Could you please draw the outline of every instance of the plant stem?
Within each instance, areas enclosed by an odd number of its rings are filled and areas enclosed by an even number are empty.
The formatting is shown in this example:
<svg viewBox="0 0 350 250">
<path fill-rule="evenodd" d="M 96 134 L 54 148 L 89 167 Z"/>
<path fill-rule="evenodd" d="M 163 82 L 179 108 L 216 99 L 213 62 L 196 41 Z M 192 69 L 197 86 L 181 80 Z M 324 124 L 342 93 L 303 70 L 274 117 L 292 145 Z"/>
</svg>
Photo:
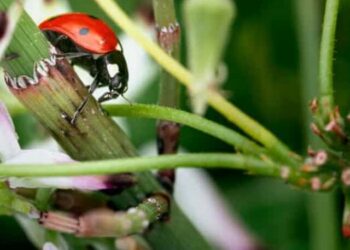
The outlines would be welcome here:
<svg viewBox="0 0 350 250">
<path fill-rule="evenodd" d="M 235 106 L 230 103 L 226 100 L 221 95 L 216 92 L 210 91 L 208 98 L 208 102 L 210 105 L 221 113 L 224 114 L 227 119 L 235 124 L 253 138 L 264 145 L 272 155 L 273 155 L 278 159 L 283 162 L 289 164 L 293 167 L 297 168 L 299 165 L 296 161 L 299 157 L 294 153 L 276 137 L 269 131 L 250 117 L 244 113 Z"/>
<path fill-rule="evenodd" d="M 311 132 L 310 127 L 312 120 L 310 112 L 308 108 L 308 104 L 314 97 L 318 95 L 318 84 L 317 80 L 318 72 L 319 46 L 319 25 L 320 5 L 318 0 L 298 0 L 296 3 L 298 35 L 299 39 L 301 72 L 301 78 L 302 103 L 303 101 L 302 109 L 304 120 L 304 136 L 305 148 L 309 145 L 318 147 L 321 146 L 320 140 Z M 338 232 L 339 224 L 336 206 L 336 192 L 324 194 L 316 194 L 312 193 L 307 196 L 307 204 L 309 227 L 310 249 L 317 250 L 339 249 L 339 245 L 340 241 Z"/>
<path fill-rule="evenodd" d="M 19 115 L 27 112 L 26 108 L 15 98 L 12 96 L 8 94 L 10 93 L 1 90 L 1 87 L 0 89 L 0 100 L 5 103 L 5 104 L 11 115 L 16 116 L 14 115 Z"/>
<path fill-rule="evenodd" d="M 274 153 L 281 160 L 290 164 L 296 168 L 298 164 L 295 160 L 296 155 L 292 152 L 268 130 L 230 103 L 222 96 L 213 90 L 208 90 L 208 101 L 211 106 L 249 135 L 261 143 Z M 178 62 L 169 56 L 160 48 L 140 31 L 138 28 L 120 8 L 116 3 L 111 0 L 95 0 L 101 7 L 127 34 L 135 39 L 160 65 L 175 77 L 188 88 L 191 88 L 193 80 L 193 75 Z"/>
<path fill-rule="evenodd" d="M 70 156 L 78 160 L 92 160 L 116 158 L 131 156 L 136 156 L 137 152 L 127 136 L 112 120 L 101 111 L 100 107 L 94 99 L 90 97 L 87 105 L 82 114 L 78 119 L 76 124 L 72 125 L 67 117 L 72 115 L 88 92 L 69 64 L 65 59 L 54 60 L 56 64 L 48 66 L 43 59 L 48 60 L 50 55 L 48 42 L 27 14 L 23 14 L 16 30 L 12 41 L 9 46 L 9 51 L 20 53 L 20 57 L 14 60 L 4 62 L 3 66 L 8 73 L 7 78 L 8 85 L 13 85 L 11 90 L 21 101 L 53 135 Z M 167 230 L 153 232 L 151 236 L 145 236 L 154 249 L 161 249 L 163 245 L 158 244 L 157 236 L 161 235 L 174 243 L 169 249 L 190 249 L 195 245 L 202 249 L 210 249 L 209 245 L 195 229 L 173 202 L 171 215 L 179 219 L 185 226 L 185 231 L 175 232 L 179 220 L 173 219 L 164 226 Z M 117 196 L 118 205 L 126 207 L 137 204 L 141 200 L 152 193 L 164 191 L 150 172 L 136 174 L 138 184 Z M 38 81 L 24 88 L 16 89 L 14 79 L 22 75 L 33 77 L 33 67 L 35 63 L 39 63 L 35 69 Z M 4 0 L 0 2 L 0 9 L 6 9 L 12 1 Z"/>
<path fill-rule="evenodd" d="M 141 117 L 148 118 L 161 119 L 176 122 L 196 129 L 213 136 L 233 146 L 238 150 L 248 154 L 259 155 L 266 153 L 266 150 L 254 142 L 234 131 L 219 124 L 204 118 L 198 115 L 175 109 L 153 105 L 139 104 L 135 104 L 131 105 L 104 105 L 104 109 L 112 116 Z"/>
<path fill-rule="evenodd" d="M 18 213 L 34 218 L 38 218 L 39 214 L 39 211 L 28 201 L 12 192 L 5 183 L 1 182 L 0 183 L 0 215 Z"/>
<path fill-rule="evenodd" d="M 170 210 L 169 198 L 163 194 L 156 194 L 147 198 L 137 206 L 129 208 L 127 211 L 115 211 L 107 209 L 98 209 L 90 211 L 76 218 L 68 218 L 64 215 L 54 212 L 48 212 L 41 216 L 40 223 L 45 227 L 59 231 L 77 235 L 81 237 L 125 237 L 130 235 L 143 233 L 149 226 L 151 224 L 158 221 Z"/>
<path fill-rule="evenodd" d="M 321 103 L 323 110 L 323 115 L 328 116 L 329 111 L 332 109 L 333 105 L 333 58 L 335 38 L 338 10 L 339 4 L 339 0 L 327 0 L 326 3 L 323 26 L 320 51 L 319 72 Z"/>
<path fill-rule="evenodd" d="M 153 0 L 153 6 L 155 17 L 157 37 L 159 44 L 165 52 L 176 60 L 179 60 L 180 36 L 180 27 L 176 19 L 176 15 L 173 0 Z M 173 154 L 177 152 L 179 142 L 180 130 L 180 126 L 173 122 L 161 120 L 158 120 L 157 125 L 157 136 L 158 154 Z M 159 99 L 158 104 L 162 106 L 172 107 L 175 108 L 179 106 L 180 94 L 180 86 L 174 77 L 163 69 L 160 77 L 159 94 Z M 163 185 L 171 191 L 173 190 L 173 186 L 175 179 L 175 170 L 164 170 L 158 172 L 158 176 Z"/>
<path fill-rule="evenodd" d="M 28 177 L 53 176 L 70 176 L 91 175 L 114 174 L 129 172 L 140 172 L 152 170 L 158 170 L 166 168 L 185 167 L 221 168 L 240 169 L 256 174 L 268 176 L 280 176 L 280 170 L 278 166 L 270 162 L 265 162 L 254 157 L 244 156 L 240 154 L 216 153 L 194 153 L 192 154 L 165 155 L 154 157 L 149 157 L 125 158 L 114 160 L 93 161 L 68 164 L 24 164 L 20 165 L 10 164 L 0 164 L 0 176 Z"/>
<path fill-rule="evenodd" d="M 159 44 L 164 51 L 175 60 L 179 61 L 180 34 L 180 28 L 177 21 L 174 6 L 174 0 L 153 0 L 153 6 L 155 17 L 157 33 L 158 40 Z M 163 71 L 161 77 L 159 99 L 159 105 L 164 106 L 173 107 L 175 108 L 179 106 L 179 86 L 175 78 L 170 74 L 166 71 Z"/>
</svg>

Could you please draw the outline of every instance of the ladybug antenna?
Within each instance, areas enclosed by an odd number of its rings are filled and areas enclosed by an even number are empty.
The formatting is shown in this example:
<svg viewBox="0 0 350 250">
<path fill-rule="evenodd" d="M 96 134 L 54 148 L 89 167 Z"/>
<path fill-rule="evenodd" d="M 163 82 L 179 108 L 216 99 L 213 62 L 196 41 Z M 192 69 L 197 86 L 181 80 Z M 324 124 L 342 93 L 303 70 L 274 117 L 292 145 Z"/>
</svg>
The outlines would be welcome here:
<svg viewBox="0 0 350 250">
<path fill-rule="evenodd" d="M 128 102 L 129 105 L 132 105 L 132 102 L 122 94 L 119 95 L 124 99 L 124 100 Z"/>
</svg>

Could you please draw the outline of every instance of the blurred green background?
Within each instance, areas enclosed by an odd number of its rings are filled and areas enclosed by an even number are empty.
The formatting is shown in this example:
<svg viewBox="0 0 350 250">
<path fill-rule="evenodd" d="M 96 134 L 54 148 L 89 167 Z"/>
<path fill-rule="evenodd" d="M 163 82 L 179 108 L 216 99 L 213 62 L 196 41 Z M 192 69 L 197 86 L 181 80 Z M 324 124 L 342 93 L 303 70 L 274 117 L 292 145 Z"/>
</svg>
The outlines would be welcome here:
<svg viewBox="0 0 350 250">
<path fill-rule="evenodd" d="M 308 107 L 302 100 L 302 84 L 300 47 L 300 15 L 296 9 L 297 0 L 236 0 L 237 17 L 232 29 L 224 59 L 229 71 L 228 78 L 224 86 L 232 102 L 270 129 L 298 153 L 305 154 L 305 129 L 303 114 Z M 313 226 L 310 215 L 323 209 L 322 196 L 319 208 L 312 205 L 312 195 L 292 188 L 279 181 L 272 180 L 268 178 L 260 178 L 244 175 L 238 171 L 215 170 L 209 172 L 227 201 L 229 207 L 239 215 L 250 230 L 266 249 L 300 250 L 307 249 L 317 249 L 315 241 L 328 241 L 328 238 L 319 239 L 312 230 Z M 335 66 L 336 100 L 343 112 L 349 111 L 350 106 L 348 96 L 350 77 L 350 25 L 350 1 L 342 1 L 340 9 L 336 43 Z M 181 145 L 192 152 L 232 151 L 230 147 L 210 137 L 188 128 L 183 127 L 181 137 Z M 0 247 L 30 249 L 21 231 L 11 218 L 1 217 Z M 34 139 L 43 138 L 43 132 L 39 125 L 28 114 L 14 117 L 22 145 L 28 145 Z M 155 126 L 152 120 L 131 120 L 127 122 L 130 127 L 132 141 L 137 145 L 141 145 L 146 141 L 155 140 Z M 93 1 L 79 0 L 71 0 L 73 9 L 97 15 L 105 19 L 103 13 L 94 5 Z M 119 0 L 130 15 L 141 9 L 146 11 L 150 1 Z M 318 16 L 318 36 L 320 36 L 324 1 L 314 0 L 316 8 L 311 9 L 301 8 L 304 14 Z M 135 101 L 151 103 L 155 103 L 157 98 L 157 87 L 158 77 L 153 84 Z M 335 194 L 334 205 L 337 209 L 334 221 L 341 223 L 342 196 Z M 209 109 L 207 113 L 208 118 L 230 126 L 221 116 Z M 175 0 L 180 22 L 182 24 L 181 9 L 182 1 Z M 188 109 L 187 95 L 183 90 L 182 108 Z M 340 240 L 341 249 L 349 248 L 345 241 Z M 186 48 L 183 42 L 183 58 L 185 62 Z M 184 26 L 183 41 L 185 41 L 186 30 Z M 340 226 L 339 231 L 330 233 L 340 234 Z M 325 220 L 320 216 L 318 220 Z M 301 2 L 310 0 L 299 0 Z"/>
</svg>

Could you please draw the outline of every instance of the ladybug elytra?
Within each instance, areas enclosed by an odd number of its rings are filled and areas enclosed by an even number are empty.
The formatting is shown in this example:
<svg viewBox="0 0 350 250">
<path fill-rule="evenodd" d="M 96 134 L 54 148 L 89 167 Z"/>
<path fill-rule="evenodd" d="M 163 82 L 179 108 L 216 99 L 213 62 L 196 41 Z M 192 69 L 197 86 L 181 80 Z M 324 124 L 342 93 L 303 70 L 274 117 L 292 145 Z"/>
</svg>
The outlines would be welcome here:
<svg viewBox="0 0 350 250">
<path fill-rule="evenodd" d="M 49 19 L 41 23 L 39 27 L 51 43 L 63 53 L 63 55 L 71 60 L 72 65 L 79 65 L 89 72 L 95 79 L 89 87 L 89 93 L 93 93 L 95 89 L 99 87 L 108 86 L 109 90 L 98 99 L 100 103 L 111 99 L 116 98 L 126 92 L 128 79 L 128 70 L 127 65 L 120 42 L 111 28 L 101 20 L 90 15 L 82 13 L 67 13 Z M 76 111 L 71 121 L 73 125 L 81 112 L 89 99 L 87 96 Z"/>
</svg>

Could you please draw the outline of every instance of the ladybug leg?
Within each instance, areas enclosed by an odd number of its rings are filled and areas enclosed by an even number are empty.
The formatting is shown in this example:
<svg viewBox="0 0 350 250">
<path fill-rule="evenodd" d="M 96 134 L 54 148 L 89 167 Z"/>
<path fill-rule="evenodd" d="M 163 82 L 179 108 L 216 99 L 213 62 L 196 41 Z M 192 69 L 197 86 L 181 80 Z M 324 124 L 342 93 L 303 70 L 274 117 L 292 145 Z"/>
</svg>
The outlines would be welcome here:
<svg viewBox="0 0 350 250">
<path fill-rule="evenodd" d="M 113 95 L 112 92 L 109 91 L 105 93 L 98 99 L 99 104 L 100 103 L 116 98 L 119 94 Z"/>
<path fill-rule="evenodd" d="M 63 40 L 67 39 L 67 36 L 63 35 L 59 35 L 52 43 L 52 45 L 56 47 L 59 43 L 60 42 Z"/>
<path fill-rule="evenodd" d="M 85 52 L 70 52 L 72 53 L 68 53 L 56 54 L 56 57 L 61 58 L 71 59 L 78 58 L 86 56 L 90 56 L 90 54 Z"/>
<path fill-rule="evenodd" d="M 87 103 L 90 95 L 95 91 L 98 85 L 99 80 L 99 76 L 97 75 L 90 86 L 89 85 L 88 93 L 89 91 L 89 95 L 86 96 L 73 115 L 73 117 L 70 122 L 73 126 L 74 125 L 79 115 L 80 115 Z"/>
</svg>

